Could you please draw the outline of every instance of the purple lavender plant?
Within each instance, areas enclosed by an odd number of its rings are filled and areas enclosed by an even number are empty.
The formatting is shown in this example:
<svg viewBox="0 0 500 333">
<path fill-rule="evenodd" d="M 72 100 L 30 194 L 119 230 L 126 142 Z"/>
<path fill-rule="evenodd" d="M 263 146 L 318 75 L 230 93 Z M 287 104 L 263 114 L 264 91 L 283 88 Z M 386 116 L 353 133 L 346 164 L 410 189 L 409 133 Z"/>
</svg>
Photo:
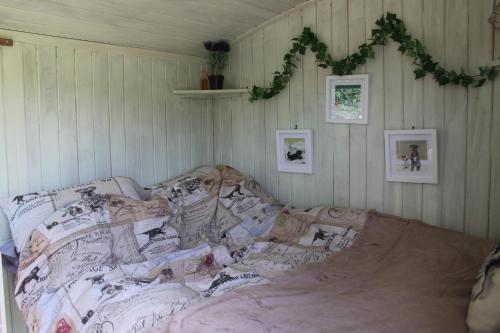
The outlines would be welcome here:
<svg viewBox="0 0 500 333">
<path fill-rule="evenodd" d="M 230 51 L 230 47 L 229 43 L 225 40 L 221 40 L 217 41 L 207 41 L 203 42 L 205 48 L 209 53 L 209 57 L 208 62 L 210 75 L 222 75 L 225 66 L 228 58 L 228 54 Z"/>
</svg>

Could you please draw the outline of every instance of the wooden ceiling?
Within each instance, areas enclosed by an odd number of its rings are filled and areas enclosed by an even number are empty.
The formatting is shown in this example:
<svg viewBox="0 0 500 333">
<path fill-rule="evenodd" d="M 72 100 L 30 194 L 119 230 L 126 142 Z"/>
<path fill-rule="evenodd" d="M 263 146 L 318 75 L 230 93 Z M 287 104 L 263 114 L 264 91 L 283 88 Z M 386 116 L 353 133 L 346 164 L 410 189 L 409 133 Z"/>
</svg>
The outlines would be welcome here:
<svg viewBox="0 0 500 333">
<path fill-rule="evenodd" d="M 0 28 L 33 33 L 144 48 L 188 55 L 205 56 L 202 41 L 222 38 L 231 40 L 274 17 L 307 1 L 305 0 L 0 0 Z"/>
</svg>

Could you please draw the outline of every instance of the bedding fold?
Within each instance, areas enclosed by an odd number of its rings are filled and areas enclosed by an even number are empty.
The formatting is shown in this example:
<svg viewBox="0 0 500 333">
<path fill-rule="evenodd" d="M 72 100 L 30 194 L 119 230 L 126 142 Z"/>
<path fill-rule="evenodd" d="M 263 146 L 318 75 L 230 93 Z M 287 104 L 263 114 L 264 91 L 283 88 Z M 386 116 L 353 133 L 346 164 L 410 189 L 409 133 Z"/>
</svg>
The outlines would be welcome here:
<svg viewBox="0 0 500 333">
<path fill-rule="evenodd" d="M 30 234 L 21 250 L 15 290 L 15 297 L 31 332 L 97 332 L 101 333 L 144 332 L 152 328 L 160 328 L 174 317 L 177 312 L 240 288 L 268 284 L 270 279 L 292 271 L 301 265 L 319 262 L 352 245 L 366 218 L 365 213 L 321 208 L 306 210 L 283 210 L 283 205 L 263 190 L 256 181 L 229 167 L 201 167 L 191 172 L 153 186 L 150 199 L 145 201 L 117 194 L 87 192 L 79 199 L 59 208 L 39 221 L 30 221 Z"/>
<path fill-rule="evenodd" d="M 370 211 L 367 222 L 358 239 L 351 247 L 338 253 L 322 263 L 303 266 L 292 272 L 272 279 L 268 285 L 238 290 L 202 304 L 197 304 L 178 314 L 162 329 L 154 332 L 278 332 L 399 333 L 441 333 L 445 332 L 462 333 L 468 332 L 465 320 L 471 289 L 476 275 L 484 258 L 493 246 L 492 242 L 466 236 L 460 233 L 429 226 L 420 222 L 407 220 Z"/>
</svg>

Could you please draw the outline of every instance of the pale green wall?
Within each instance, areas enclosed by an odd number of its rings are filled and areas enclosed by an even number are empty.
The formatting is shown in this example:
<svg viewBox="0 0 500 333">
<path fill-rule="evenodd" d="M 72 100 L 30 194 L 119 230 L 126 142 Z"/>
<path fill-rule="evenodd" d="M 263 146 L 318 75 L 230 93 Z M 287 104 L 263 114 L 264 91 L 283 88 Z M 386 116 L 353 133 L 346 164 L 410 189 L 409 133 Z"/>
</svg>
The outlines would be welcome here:
<svg viewBox="0 0 500 333">
<path fill-rule="evenodd" d="M 325 204 L 374 209 L 407 217 L 422 219 L 429 223 L 477 235 L 500 239 L 500 107 L 500 79 L 479 89 L 456 87 L 439 87 L 430 77 L 415 81 L 411 62 L 396 51 L 396 44 L 376 49 L 376 59 L 370 61 L 356 72 L 371 74 L 369 125 L 325 124 L 325 70 L 316 67 L 313 54 L 308 53 L 302 60 L 289 86 L 276 98 L 251 104 L 244 98 L 220 101 L 215 110 L 215 162 L 229 163 L 253 175 L 284 202 L 303 207 Z M 329 47 L 334 57 L 342 57 L 355 50 L 370 34 L 376 19 L 389 10 L 404 19 L 411 33 L 422 40 L 432 54 L 448 68 L 476 71 L 477 66 L 487 64 L 493 59 L 492 28 L 487 21 L 494 9 L 494 0 L 322 0 L 305 7 L 252 32 L 233 45 L 229 82 L 233 87 L 261 85 L 270 81 L 275 70 L 280 69 L 283 54 L 290 46 L 290 39 L 300 33 L 304 26 L 310 26 Z M 406 184 L 385 182 L 383 129 L 408 129 L 412 126 L 419 128 L 437 128 L 439 144 L 439 185 Z M 314 175 L 305 175 L 280 173 L 276 172 L 275 130 L 291 128 L 296 124 L 301 128 L 312 128 L 314 135 Z M 495 58 L 500 57 L 500 33 L 496 31 Z"/>
</svg>

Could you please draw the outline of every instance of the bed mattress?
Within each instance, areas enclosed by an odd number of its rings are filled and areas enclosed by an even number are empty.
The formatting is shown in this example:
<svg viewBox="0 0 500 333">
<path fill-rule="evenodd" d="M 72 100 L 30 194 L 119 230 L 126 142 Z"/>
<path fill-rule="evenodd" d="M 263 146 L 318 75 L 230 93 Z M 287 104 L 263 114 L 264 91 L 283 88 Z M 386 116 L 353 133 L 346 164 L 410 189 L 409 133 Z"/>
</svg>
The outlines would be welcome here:
<svg viewBox="0 0 500 333">
<path fill-rule="evenodd" d="M 399 332 L 412 333 L 440 333 L 445 332 L 464 333 L 468 332 L 465 321 L 472 285 L 484 258 L 493 246 L 492 242 L 466 236 L 460 233 L 430 226 L 423 223 L 370 212 L 367 223 L 355 244 L 322 263 L 304 266 L 293 272 L 272 279 L 270 284 L 262 286 L 243 288 L 194 306 L 176 314 L 160 332 L 299 332 L 380 333 Z"/>
</svg>

